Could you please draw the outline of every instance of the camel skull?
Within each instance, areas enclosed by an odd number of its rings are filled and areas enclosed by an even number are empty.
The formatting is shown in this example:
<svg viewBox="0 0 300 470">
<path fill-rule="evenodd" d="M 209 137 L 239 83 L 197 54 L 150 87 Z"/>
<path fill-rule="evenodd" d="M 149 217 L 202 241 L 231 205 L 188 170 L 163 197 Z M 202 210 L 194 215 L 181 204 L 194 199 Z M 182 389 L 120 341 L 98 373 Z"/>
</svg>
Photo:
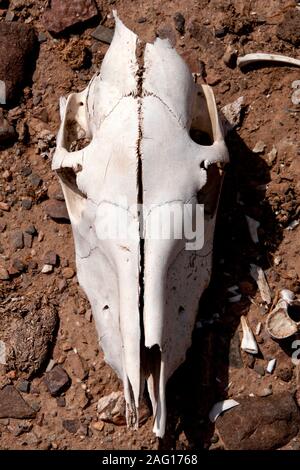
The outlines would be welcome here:
<svg viewBox="0 0 300 470">
<path fill-rule="evenodd" d="M 123 381 L 128 425 L 137 425 L 139 404 L 146 383 L 153 408 L 155 434 L 161 438 L 165 433 L 166 417 L 165 388 L 168 379 L 183 361 L 190 344 L 200 298 L 210 279 L 214 228 L 223 172 L 222 165 L 229 159 L 212 91 L 208 86 L 196 84 L 187 66 L 167 40 L 158 39 L 152 44 L 145 44 L 142 61 L 137 59 L 138 37 L 123 25 L 115 13 L 116 26 L 114 37 L 100 70 L 83 92 L 71 94 L 67 100 L 61 99 L 61 124 L 52 166 L 60 178 L 72 226 L 75 245 L 78 279 L 90 302 L 105 359 Z M 185 220 L 197 220 L 197 207 L 204 207 L 201 243 L 192 244 L 185 231 L 181 237 L 173 235 L 182 229 Z M 174 222 L 168 236 L 149 236 L 171 214 Z M 209 145 L 199 142 L 196 137 L 205 133 L 209 138 Z"/>
</svg>

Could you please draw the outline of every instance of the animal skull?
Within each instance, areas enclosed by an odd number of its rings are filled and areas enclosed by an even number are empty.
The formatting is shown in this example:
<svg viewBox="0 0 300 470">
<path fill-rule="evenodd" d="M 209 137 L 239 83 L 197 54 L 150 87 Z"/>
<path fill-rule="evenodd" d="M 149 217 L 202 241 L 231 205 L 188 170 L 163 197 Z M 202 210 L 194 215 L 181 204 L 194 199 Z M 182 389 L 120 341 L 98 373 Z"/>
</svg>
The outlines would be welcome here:
<svg viewBox="0 0 300 470">
<path fill-rule="evenodd" d="M 140 42 L 135 34 L 124 26 L 114 12 L 116 26 L 113 41 L 104 59 L 100 70 L 83 92 L 71 94 L 67 100 L 61 99 L 61 123 L 52 167 L 59 175 L 72 225 L 75 244 L 78 279 L 91 304 L 101 346 L 107 361 L 123 381 L 127 410 L 127 425 L 137 426 L 139 404 L 146 382 L 155 417 L 154 431 L 159 438 L 164 436 L 166 421 L 165 386 L 169 378 L 183 361 L 190 345 L 200 297 L 209 283 L 216 212 L 222 179 L 222 165 L 229 159 L 220 125 L 212 90 L 206 85 L 197 85 L 184 62 L 167 40 L 156 39 L 154 44 L 145 44 L 142 61 L 137 59 Z M 195 248 L 193 244 L 187 249 L 187 237 L 176 238 L 173 232 L 182 228 L 184 218 L 182 214 L 174 223 L 173 231 L 169 237 L 149 237 L 150 232 L 176 207 L 183 208 L 186 203 L 191 207 L 187 217 L 194 220 L 199 203 L 204 204 L 204 244 Z M 191 137 L 205 132 L 211 140 L 210 145 L 199 144 Z M 128 232 L 119 236 L 110 236 L 122 219 Z"/>
</svg>

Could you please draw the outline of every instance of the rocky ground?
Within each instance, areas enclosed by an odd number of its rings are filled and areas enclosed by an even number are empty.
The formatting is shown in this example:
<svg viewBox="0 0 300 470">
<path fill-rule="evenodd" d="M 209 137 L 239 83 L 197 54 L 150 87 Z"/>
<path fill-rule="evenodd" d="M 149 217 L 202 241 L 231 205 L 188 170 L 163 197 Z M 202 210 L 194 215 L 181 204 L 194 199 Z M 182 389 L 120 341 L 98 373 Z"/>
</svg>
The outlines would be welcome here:
<svg viewBox="0 0 300 470">
<path fill-rule="evenodd" d="M 292 83 L 299 78 L 299 69 L 284 66 L 252 67 L 242 71 L 236 66 L 236 58 L 250 52 L 268 52 L 297 57 L 300 40 L 300 12 L 295 0 L 173 0 L 157 1 L 90 0 L 62 1 L 0 0 L 0 342 L 0 380 L 0 449 L 203 449 L 300 449 L 299 421 L 300 389 L 299 367 L 292 360 L 294 336 L 279 342 L 272 340 L 265 327 L 270 304 L 265 303 L 250 272 L 250 263 L 263 268 L 271 290 L 272 302 L 284 287 L 300 296 L 300 262 L 299 213 L 300 183 L 299 134 L 299 100 L 295 99 Z M 226 136 L 231 159 L 226 175 L 217 226 L 212 283 L 201 302 L 193 344 L 185 362 L 168 384 L 168 428 L 164 441 L 158 441 L 152 433 L 152 416 L 145 400 L 140 428 L 137 432 L 126 429 L 120 382 L 103 360 L 102 352 L 98 348 L 94 324 L 88 303 L 77 282 L 71 229 L 59 184 L 50 167 L 59 123 L 59 96 L 83 89 L 101 64 L 111 38 L 113 7 L 124 22 L 144 39 L 151 40 L 156 36 L 168 37 L 199 79 L 212 86 L 220 109 L 243 96 L 238 125 Z M 241 315 L 246 315 L 259 347 L 258 355 L 241 352 Z M 233 398 L 241 404 L 226 413 L 212 425 L 207 417 L 213 404 L 225 398 Z M 251 238 L 247 224 L 254 226 L 259 221 L 258 229 Z M 273 373 L 266 372 L 271 359 L 277 359 Z M 3 80 L 6 86 L 6 105 L 3 96 Z M 99 23 L 104 27 L 94 33 Z M 101 411 L 97 414 L 98 399 Z"/>
</svg>

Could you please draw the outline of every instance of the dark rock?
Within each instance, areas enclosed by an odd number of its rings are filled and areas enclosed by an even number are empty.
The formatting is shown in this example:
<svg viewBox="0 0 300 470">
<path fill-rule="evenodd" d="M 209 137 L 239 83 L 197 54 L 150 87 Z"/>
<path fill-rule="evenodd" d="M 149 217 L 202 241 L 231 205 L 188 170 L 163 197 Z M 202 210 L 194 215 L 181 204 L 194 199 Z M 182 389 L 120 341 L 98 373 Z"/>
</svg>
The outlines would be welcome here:
<svg viewBox="0 0 300 470">
<path fill-rule="evenodd" d="M 47 215 L 53 219 L 56 219 L 69 220 L 69 217 L 66 205 L 64 201 L 54 200 L 49 200 L 44 203 L 44 208 Z"/>
<path fill-rule="evenodd" d="M 45 253 L 43 260 L 43 263 L 46 264 L 53 266 L 56 266 L 58 263 L 59 258 L 57 254 L 53 251 L 47 251 L 49 252 Z"/>
<path fill-rule="evenodd" d="M 47 9 L 42 18 L 42 21 L 47 30 L 53 33 L 60 33 L 73 26 L 91 19 L 98 15 L 98 12 L 94 0 L 74 0 L 71 2 L 67 0 L 51 0 L 51 9 Z"/>
<path fill-rule="evenodd" d="M 29 199 L 23 199 L 22 202 L 22 207 L 27 210 L 30 210 L 32 206 L 32 200 L 28 198 Z"/>
<path fill-rule="evenodd" d="M 42 181 L 42 180 L 37 174 L 33 173 L 29 176 L 29 180 L 32 185 L 37 188 L 38 187 L 41 185 Z"/>
<path fill-rule="evenodd" d="M 33 71 L 37 54 L 38 42 L 33 28 L 23 23 L 15 22 L 10 23 L 6 22 L 0 22 L 0 55 L 1 59 L 0 66 L 0 80 L 5 81 L 6 91 L 6 102 L 16 101 L 31 75 Z"/>
<path fill-rule="evenodd" d="M 26 393 L 29 393 L 30 387 L 30 382 L 26 380 L 22 380 L 18 383 L 17 388 L 20 392 Z"/>
<path fill-rule="evenodd" d="M 28 226 L 25 230 L 26 233 L 31 235 L 34 236 L 38 233 L 37 232 L 36 228 L 32 225 Z"/>
<path fill-rule="evenodd" d="M 92 32 L 91 36 L 96 39 L 100 41 L 105 43 L 110 44 L 113 38 L 114 32 L 114 30 L 103 26 L 104 25 L 100 25 Z"/>
<path fill-rule="evenodd" d="M 137 23 L 142 24 L 148 21 L 147 20 L 145 17 L 140 17 L 137 21 Z"/>
<path fill-rule="evenodd" d="M 277 34 L 278 38 L 291 43 L 297 47 L 300 45 L 300 11 L 296 9 L 289 9 L 286 13 L 282 22 L 278 25 L 277 30 Z"/>
<path fill-rule="evenodd" d="M 220 38 L 225 37 L 228 31 L 228 28 L 224 26 L 222 27 L 218 27 L 220 28 L 215 29 L 214 35 L 216 36 L 214 37 Z"/>
<path fill-rule="evenodd" d="M 56 365 L 51 371 L 46 373 L 44 380 L 47 387 L 49 391 L 52 396 L 56 396 L 58 395 L 67 389 L 70 383 L 70 379 L 68 375 L 64 369 L 60 366 Z"/>
<path fill-rule="evenodd" d="M 247 397 L 238 399 L 240 405 L 228 411 L 218 418 L 216 422 L 217 430 L 227 450 L 269 450 L 281 447 L 289 442 L 299 432 L 299 412 L 295 402 L 289 393 L 284 393 L 262 398 L 253 398 Z"/>
<path fill-rule="evenodd" d="M 31 175 L 32 171 L 32 169 L 28 166 L 24 167 L 21 170 L 21 172 L 22 176 L 28 177 L 27 176 Z"/>
<path fill-rule="evenodd" d="M 35 416 L 35 410 L 31 408 L 18 392 L 12 385 L 6 385 L 0 392 L 0 418 L 16 418 L 20 419 L 31 418 Z"/>
<path fill-rule="evenodd" d="M 24 245 L 26 248 L 30 248 L 32 247 L 33 239 L 32 235 L 29 234 L 25 232 L 24 235 Z"/>
<path fill-rule="evenodd" d="M 62 425 L 63 423 L 63 426 L 69 433 L 74 434 L 77 432 L 80 426 L 80 421 L 77 419 L 69 419 L 67 420 L 63 420 Z"/>
<path fill-rule="evenodd" d="M 174 21 L 176 30 L 182 35 L 184 34 L 185 30 L 185 19 L 183 15 L 179 12 L 177 12 L 174 16 Z"/>
<path fill-rule="evenodd" d="M 47 41 L 47 37 L 45 33 L 43 32 L 39 32 L 38 37 L 38 42 L 41 43 L 45 42 Z"/>
<path fill-rule="evenodd" d="M 21 231 L 17 231 L 13 233 L 11 237 L 11 240 L 14 250 L 21 249 L 24 247 L 24 243 L 23 234 Z"/>
<path fill-rule="evenodd" d="M 11 267 L 13 268 L 10 270 L 11 274 L 17 273 L 21 273 L 25 271 L 26 271 L 27 266 L 26 265 L 23 261 L 17 258 L 15 259 L 13 259 Z"/>
<path fill-rule="evenodd" d="M 56 402 L 57 402 L 57 406 L 60 407 L 65 407 L 66 405 L 66 401 L 65 397 L 60 396 L 62 397 L 57 397 Z"/>
</svg>

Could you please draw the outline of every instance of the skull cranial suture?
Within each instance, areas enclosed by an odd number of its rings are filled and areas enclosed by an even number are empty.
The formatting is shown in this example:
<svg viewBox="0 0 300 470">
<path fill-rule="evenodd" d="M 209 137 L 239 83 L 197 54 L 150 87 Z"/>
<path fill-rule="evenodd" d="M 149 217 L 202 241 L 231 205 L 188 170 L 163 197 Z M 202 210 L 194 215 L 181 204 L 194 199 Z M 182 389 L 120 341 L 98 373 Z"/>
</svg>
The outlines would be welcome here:
<svg viewBox="0 0 300 470">
<path fill-rule="evenodd" d="M 92 308 L 100 343 L 106 360 L 122 380 L 127 407 L 127 424 L 137 426 L 139 404 L 146 384 L 153 407 L 155 435 L 161 437 L 165 434 L 166 418 L 165 386 L 169 378 L 185 359 L 186 352 L 190 345 L 200 297 L 208 284 L 211 271 L 213 235 L 224 164 L 229 159 L 220 124 L 212 90 L 208 86 L 196 84 L 187 66 L 167 40 L 156 39 L 154 43 L 144 45 L 142 61 L 137 51 L 140 46 L 139 38 L 123 24 L 115 14 L 116 27 L 114 37 L 99 72 L 83 92 L 71 94 L 67 100 L 61 99 L 61 123 L 52 168 L 57 171 L 62 185 L 74 235 L 78 280 L 86 293 Z M 173 236 L 161 238 L 148 236 L 159 217 L 176 207 L 183 207 L 187 204 L 192 208 L 190 214 L 191 219 L 198 204 L 204 204 L 204 243 L 199 247 L 187 249 L 187 238 Z M 128 233 L 117 237 L 107 236 L 107 228 L 114 229 L 121 219 L 126 221 Z M 176 219 L 174 230 L 182 228 L 184 215 Z M 208 141 L 202 141 L 203 136 L 208 136 Z"/>
</svg>

